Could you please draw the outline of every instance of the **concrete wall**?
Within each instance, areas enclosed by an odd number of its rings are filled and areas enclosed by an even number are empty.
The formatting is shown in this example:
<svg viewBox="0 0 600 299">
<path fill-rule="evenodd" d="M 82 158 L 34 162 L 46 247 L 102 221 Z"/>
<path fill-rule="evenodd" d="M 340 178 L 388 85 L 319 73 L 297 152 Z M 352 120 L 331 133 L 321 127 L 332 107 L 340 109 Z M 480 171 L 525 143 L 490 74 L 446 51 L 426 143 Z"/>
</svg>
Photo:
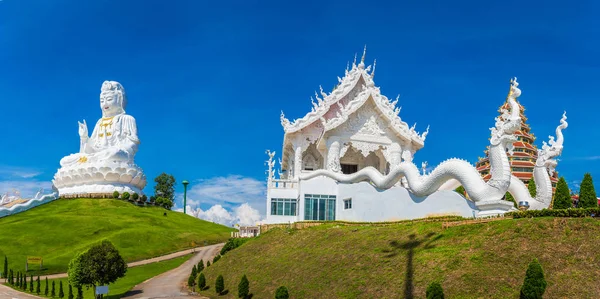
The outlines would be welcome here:
<svg viewBox="0 0 600 299">
<path fill-rule="evenodd" d="M 351 184 L 341 184 L 329 178 L 320 176 L 309 180 L 301 181 L 298 191 L 290 189 L 270 189 L 267 205 L 267 223 L 286 223 L 304 220 L 304 194 L 336 195 L 336 220 L 363 222 L 380 222 L 422 218 L 436 216 L 454 215 L 465 217 L 475 217 L 478 210 L 473 203 L 453 191 L 438 191 L 426 197 L 419 197 L 415 196 L 402 187 L 395 187 L 385 190 L 375 188 L 368 182 L 363 182 Z M 270 198 L 299 198 L 297 216 L 270 216 Z M 352 198 L 352 209 L 344 209 L 344 200 Z"/>
</svg>

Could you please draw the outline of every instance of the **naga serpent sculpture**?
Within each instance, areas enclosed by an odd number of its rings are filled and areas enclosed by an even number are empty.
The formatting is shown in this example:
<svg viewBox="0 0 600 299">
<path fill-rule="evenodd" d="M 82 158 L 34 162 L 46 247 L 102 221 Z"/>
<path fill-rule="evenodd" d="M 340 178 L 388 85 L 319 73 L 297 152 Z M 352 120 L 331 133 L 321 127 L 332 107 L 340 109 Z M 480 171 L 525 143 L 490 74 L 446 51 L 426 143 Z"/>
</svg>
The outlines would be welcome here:
<svg viewBox="0 0 600 299">
<path fill-rule="evenodd" d="M 405 161 L 393 166 L 388 175 L 383 175 L 376 169 L 372 167 L 367 167 L 355 173 L 346 175 L 335 171 L 323 169 L 300 175 L 300 180 L 306 180 L 320 176 L 328 177 L 342 183 L 354 183 L 362 181 L 371 181 L 376 188 L 389 189 L 404 177 L 411 192 L 420 197 L 429 195 L 435 192 L 445 183 L 453 179 L 462 184 L 473 202 L 485 202 L 501 200 L 507 191 L 511 181 L 511 172 L 506 149 L 512 150 L 512 143 L 516 141 L 514 134 L 521 126 L 520 109 L 516 100 L 521 94 L 516 77 L 511 82 L 510 90 L 507 99 L 512 111 L 503 109 L 501 116 L 495 118 L 495 127 L 490 129 L 493 133 L 490 141 L 489 156 L 491 172 L 491 179 L 486 183 L 473 165 L 466 161 L 454 158 L 444 161 L 429 174 L 421 175 L 415 163 Z"/>
<path fill-rule="evenodd" d="M 562 130 L 568 127 L 566 113 L 565 111 L 556 130 L 556 141 L 553 136 L 549 136 L 549 146 L 545 141 L 538 154 L 533 173 L 534 181 L 536 185 L 536 197 L 532 198 L 525 184 L 519 179 L 511 175 L 511 182 L 508 190 L 518 203 L 525 202 L 529 203 L 529 209 L 538 210 L 548 208 L 551 204 L 553 192 L 550 177 L 554 172 L 557 162 L 555 158 L 562 153 L 564 140 Z"/>
</svg>

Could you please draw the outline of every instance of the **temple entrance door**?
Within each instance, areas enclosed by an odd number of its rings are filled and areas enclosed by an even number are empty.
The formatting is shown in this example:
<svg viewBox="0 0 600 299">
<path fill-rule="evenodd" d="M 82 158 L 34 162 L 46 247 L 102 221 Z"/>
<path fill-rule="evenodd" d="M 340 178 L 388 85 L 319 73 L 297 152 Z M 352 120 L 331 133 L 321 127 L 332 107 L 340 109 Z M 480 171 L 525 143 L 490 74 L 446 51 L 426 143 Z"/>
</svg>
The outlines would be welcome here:
<svg viewBox="0 0 600 299">
<path fill-rule="evenodd" d="M 358 171 L 358 165 L 356 164 L 341 164 L 341 170 L 343 174 L 350 174 L 354 173 Z"/>
</svg>

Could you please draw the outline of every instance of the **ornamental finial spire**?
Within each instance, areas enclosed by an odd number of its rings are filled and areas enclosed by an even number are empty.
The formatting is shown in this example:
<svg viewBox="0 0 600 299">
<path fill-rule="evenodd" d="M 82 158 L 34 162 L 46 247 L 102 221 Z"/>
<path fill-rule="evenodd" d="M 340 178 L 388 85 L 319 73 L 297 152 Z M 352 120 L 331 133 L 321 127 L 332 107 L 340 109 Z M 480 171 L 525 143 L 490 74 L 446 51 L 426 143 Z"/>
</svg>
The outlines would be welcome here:
<svg viewBox="0 0 600 299">
<path fill-rule="evenodd" d="M 373 65 L 373 69 L 371 73 L 371 77 L 374 78 L 376 66 L 376 60 L 375 58 Z"/>
<path fill-rule="evenodd" d="M 364 62 L 366 55 L 366 50 L 367 48 L 365 44 L 364 48 L 363 53 L 360 64 L 364 66 Z"/>
<path fill-rule="evenodd" d="M 357 53 L 355 53 L 354 59 L 353 62 L 353 66 L 352 64 L 353 68 L 356 66 L 357 57 Z"/>
</svg>

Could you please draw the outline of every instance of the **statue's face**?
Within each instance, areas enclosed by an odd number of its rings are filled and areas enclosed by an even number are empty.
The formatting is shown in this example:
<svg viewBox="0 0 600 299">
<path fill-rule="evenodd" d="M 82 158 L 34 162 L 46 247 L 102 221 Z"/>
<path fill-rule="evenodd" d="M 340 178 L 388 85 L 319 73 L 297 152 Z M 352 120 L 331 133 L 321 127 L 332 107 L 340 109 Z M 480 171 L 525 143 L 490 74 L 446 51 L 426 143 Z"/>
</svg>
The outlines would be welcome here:
<svg viewBox="0 0 600 299">
<path fill-rule="evenodd" d="M 118 97 L 116 93 L 110 92 L 105 92 L 100 95 L 100 108 L 101 106 L 103 116 L 107 117 L 111 117 L 121 112 L 121 108 L 118 102 Z"/>
</svg>

